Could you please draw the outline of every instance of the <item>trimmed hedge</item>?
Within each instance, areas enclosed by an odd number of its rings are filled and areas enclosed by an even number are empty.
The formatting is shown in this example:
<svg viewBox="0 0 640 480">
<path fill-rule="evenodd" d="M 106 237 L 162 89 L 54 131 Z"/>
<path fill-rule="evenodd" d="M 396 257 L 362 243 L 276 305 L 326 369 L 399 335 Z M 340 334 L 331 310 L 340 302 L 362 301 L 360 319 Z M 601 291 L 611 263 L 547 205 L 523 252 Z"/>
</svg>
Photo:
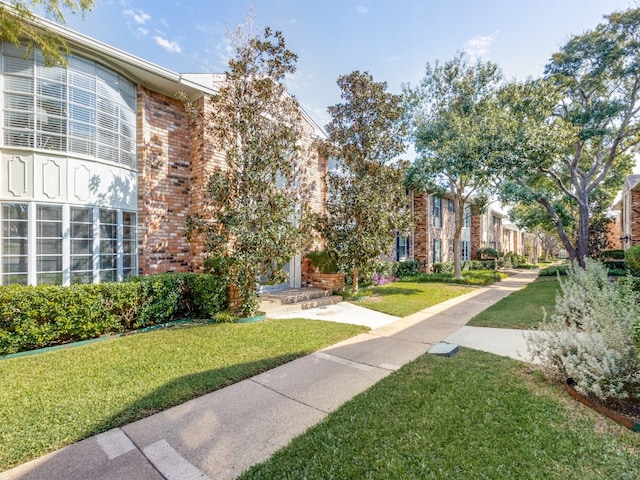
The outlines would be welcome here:
<svg viewBox="0 0 640 480">
<path fill-rule="evenodd" d="M 419 275 L 421 272 L 421 262 L 413 260 L 408 261 L 396 262 L 393 266 L 393 275 L 400 278 L 408 276 Z"/>
<path fill-rule="evenodd" d="M 163 274 L 135 278 L 128 282 L 81 285 L 74 285 L 67 287 L 49 285 L 0 287 L 0 355 L 35 349 L 94 338 L 104 335 L 155 325 L 182 318 L 211 318 L 227 308 L 226 286 L 220 277 L 213 275 L 183 274 Z"/>
<path fill-rule="evenodd" d="M 464 272 L 468 271 L 489 270 L 495 269 L 495 262 L 492 260 L 466 260 L 461 262 L 461 270 Z M 453 274 L 454 270 L 454 262 L 440 262 L 433 264 L 433 273 Z"/>
</svg>

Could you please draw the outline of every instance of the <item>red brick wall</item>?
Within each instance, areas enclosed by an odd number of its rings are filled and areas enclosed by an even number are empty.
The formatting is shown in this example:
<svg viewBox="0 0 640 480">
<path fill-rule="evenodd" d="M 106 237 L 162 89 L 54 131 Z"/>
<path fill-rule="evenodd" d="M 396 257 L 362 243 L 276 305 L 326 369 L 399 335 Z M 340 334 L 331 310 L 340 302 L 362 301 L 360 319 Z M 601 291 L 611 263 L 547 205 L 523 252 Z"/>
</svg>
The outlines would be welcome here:
<svg viewBox="0 0 640 480">
<path fill-rule="evenodd" d="M 190 271 L 190 248 L 183 235 L 185 218 L 189 211 L 189 195 L 190 177 L 189 164 L 190 134 L 188 118 L 181 102 L 138 86 L 137 127 L 138 181 L 139 267 L 142 274 Z"/>
<path fill-rule="evenodd" d="M 193 123 L 181 101 L 149 90 L 139 86 L 137 119 L 138 165 L 139 265 L 142 274 L 194 271 L 202 271 L 206 252 L 205 237 L 195 236 L 188 241 L 185 237 L 185 222 L 189 215 L 198 213 L 206 217 L 212 214 L 208 209 L 207 181 L 214 169 L 226 167 L 224 153 L 216 149 L 211 139 L 206 137 L 201 123 Z M 312 188 L 311 207 L 316 213 L 325 209 L 327 160 L 317 152 L 312 126 L 304 123 L 304 151 L 303 156 L 308 163 L 307 168 L 308 179 Z M 195 102 L 200 114 L 205 114 L 211 107 L 205 96 Z M 319 240 L 310 238 L 308 248 L 320 248 L 321 244 Z"/>
<path fill-rule="evenodd" d="M 482 216 L 479 212 L 477 207 L 471 205 L 471 219 L 470 242 L 470 258 L 473 260 L 477 259 L 477 254 L 478 250 L 482 247 Z"/>
</svg>

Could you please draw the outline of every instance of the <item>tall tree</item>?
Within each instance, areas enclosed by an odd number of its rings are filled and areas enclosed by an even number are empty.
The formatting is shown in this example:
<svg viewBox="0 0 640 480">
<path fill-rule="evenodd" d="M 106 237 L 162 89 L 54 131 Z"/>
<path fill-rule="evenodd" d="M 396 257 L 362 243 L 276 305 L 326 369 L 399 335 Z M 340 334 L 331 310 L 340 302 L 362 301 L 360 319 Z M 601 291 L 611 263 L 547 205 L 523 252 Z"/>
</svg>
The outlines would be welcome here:
<svg viewBox="0 0 640 480">
<path fill-rule="evenodd" d="M 419 156 L 409 170 L 408 183 L 415 190 L 429 192 L 447 192 L 453 195 L 455 217 L 454 238 L 454 276 L 461 277 L 461 236 L 464 223 L 464 207 L 474 199 L 486 197 L 499 171 L 498 156 L 494 147 L 499 130 L 495 99 L 495 93 L 502 79 L 502 75 L 497 65 L 490 62 L 471 64 L 465 53 L 458 53 L 452 60 L 443 64 L 427 65 L 425 77 L 415 89 L 406 88 L 406 95 L 416 150 Z"/>
<path fill-rule="evenodd" d="M 505 94 L 505 109 L 510 115 L 504 131 L 512 129 L 510 182 L 505 184 L 507 194 L 512 198 L 535 200 L 545 208 L 556 227 L 559 236 L 570 257 L 584 266 L 584 258 L 589 254 L 589 235 L 597 195 L 631 170 L 631 154 L 640 142 L 640 106 L 638 95 L 640 88 L 640 9 L 631 9 L 624 12 L 611 14 L 593 30 L 573 37 L 554 55 L 546 68 L 545 79 L 507 87 Z M 577 222 L 575 241 L 571 238 L 555 206 L 562 196 L 575 203 Z M 621 180 L 614 188 L 621 188 Z"/>
<path fill-rule="evenodd" d="M 347 75 L 340 76 L 337 81 L 343 102 L 327 108 L 333 120 L 325 127 L 328 134 L 327 153 L 337 160 L 337 169 L 328 173 L 327 180 L 328 196 L 327 213 L 322 219 L 322 231 L 327 241 L 327 250 L 336 257 L 339 263 L 348 267 L 353 279 L 352 288 L 355 293 L 359 287 L 359 275 L 369 273 L 375 260 L 389 251 L 397 232 L 406 233 L 410 228 L 410 213 L 407 207 L 407 196 L 403 182 L 406 171 L 406 162 L 397 161 L 397 157 L 405 151 L 406 126 L 402 121 L 404 109 L 401 95 L 388 94 L 386 82 L 375 82 L 368 72 L 355 71 Z"/>
<path fill-rule="evenodd" d="M 297 55 L 287 49 L 282 33 L 266 28 L 262 34 L 253 34 L 250 19 L 245 27 L 240 27 L 228 36 L 236 49 L 225 76 L 225 81 L 210 99 L 210 108 L 201 119 L 206 135 L 214 140 L 218 148 L 225 153 L 226 166 L 215 169 L 208 182 L 209 198 L 203 209 L 207 212 L 189 217 L 187 227 L 190 234 L 202 233 L 206 235 L 209 253 L 228 282 L 239 287 L 242 300 L 240 310 L 245 316 L 257 312 L 258 300 L 256 285 L 260 277 L 270 282 L 281 282 L 287 277 L 282 267 L 301 251 L 308 238 L 312 223 L 309 205 L 310 185 L 306 175 L 310 156 L 303 143 L 303 121 L 299 104 L 286 91 L 282 82 L 285 75 L 294 73 Z M 187 102 L 187 107 L 194 113 L 193 105 Z"/>
<path fill-rule="evenodd" d="M 36 46 L 41 50 L 48 64 L 60 63 L 66 64 L 65 54 L 67 50 L 64 40 L 44 25 L 37 22 L 33 10 L 40 11 L 48 18 L 60 24 L 65 24 L 64 9 L 74 14 L 79 12 L 84 13 L 91 10 L 95 4 L 95 0 L 32 0 L 26 1 L 8 0 L 8 3 L 0 2 L 0 41 L 7 41 L 16 45 L 26 42 L 28 46 L 32 47 Z"/>
</svg>

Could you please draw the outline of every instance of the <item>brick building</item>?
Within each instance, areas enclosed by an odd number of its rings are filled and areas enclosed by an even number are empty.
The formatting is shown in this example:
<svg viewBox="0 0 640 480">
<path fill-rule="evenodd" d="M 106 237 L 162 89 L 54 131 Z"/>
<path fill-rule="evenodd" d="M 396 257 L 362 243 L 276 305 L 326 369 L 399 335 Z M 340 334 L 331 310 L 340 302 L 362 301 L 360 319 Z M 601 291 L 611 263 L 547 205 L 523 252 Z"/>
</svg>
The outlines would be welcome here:
<svg viewBox="0 0 640 480">
<path fill-rule="evenodd" d="M 65 28 L 50 26 L 67 41 L 70 51 L 67 67 L 46 67 L 40 53 L 6 43 L 0 45 L 2 55 L 0 65 L 2 106 L 0 157 L 0 285 L 19 284 L 65 284 L 123 280 L 136 274 L 201 271 L 204 249 L 202 242 L 188 242 L 183 235 L 186 217 L 201 210 L 208 176 L 214 167 L 224 163 L 224 155 L 191 129 L 190 120 L 181 101 L 175 97 L 178 92 L 185 92 L 201 110 L 208 107 L 207 99 L 225 77 L 213 74 L 178 74 Z M 327 162 L 314 150 L 309 148 L 310 180 L 315 185 L 312 203 L 315 210 L 323 208 L 326 193 L 323 187 Z M 324 132 L 303 112 L 306 145 L 310 146 Z M 290 286 L 300 285 L 300 257 L 289 262 Z"/>
<path fill-rule="evenodd" d="M 428 272 L 434 263 L 453 261 L 453 248 L 455 221 L 455 212 L 453 199 L 449 195 L 421 194 L 411 192 L 409 196 L 412 210 L 416 217 L 415 229 L 409 237 L 397 236 L 393 257 L 396 261 L 411 260 L 419 261 Z M 523 254 L 523 232 L 507 219 L 507 215 L 493 203 L 481 212 L 470 206 L 465 206 L 464 221 L 461 236 L 461 260 L 477 259 L 478 248 L 491 247 L 499 251 Z"/>
<path fill-rule="evenodd" d="M 614 222 L 609 231 L 608 237 L 612 248 L 619 248 L 626 249 L 632 246 L 640 245 L 640 174 L 634 174 L 626 177 L 620 199 L 616 203 L 613 207 L 614 213 L 613 218 Z"/>
</svg>

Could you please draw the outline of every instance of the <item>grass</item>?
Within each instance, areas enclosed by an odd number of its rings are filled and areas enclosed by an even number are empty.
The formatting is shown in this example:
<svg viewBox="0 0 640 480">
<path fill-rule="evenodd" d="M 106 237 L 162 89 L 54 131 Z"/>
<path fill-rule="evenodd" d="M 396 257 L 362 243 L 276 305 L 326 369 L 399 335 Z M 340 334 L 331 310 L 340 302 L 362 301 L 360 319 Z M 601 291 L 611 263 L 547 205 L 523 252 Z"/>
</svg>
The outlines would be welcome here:
<svg viewBox="0 0 640 480">
<path fill-rule="evenodd" d="M 528 329 L 536 328 L 543 319 L 545 310 L 549 316 L 555 311 L 556 292 L 560 289 L 557 277 L 539 277 L 535 281 L 529 284 L 522 289 L 511 294 L 474 317 L 467 325 L 475 326 L 501 328 Z"/>
<path fill-rule="evenodd" d="M 321 321 L 299 320 L 271 320 L 252 324 L 219 324 L 168 329 L 125 337 L 75 348 L 0 361 L 0 377 L 2 381 L 0 392 L 0 471 L 95 434 L 133 421 L 200 395 L 239 381 L 364 331 L 365 327 Z"/>
<path fill-rule="evenodd" d="M 508 277 L 506 273 L 493 270 L 470 270 L 462 272 L 462 278 L 455 278 L 452 273 L 435 273 L 421 274 L 416 276 L 403 278 L 403 280 L 409 281 L 424 282 L 452 283 L 457 284 L 483 286 L 491 285 Z"/>
<path fill-rule="evenodd" d="M 472 291 L 473 287 L 448 284 L 432 283 L 406 282 L 402 281 L 379 286 L 371 287 L 372 294 L 360 300 L 353 301 L 357 305 L 394 316 L 403 317 L 424 309 L 436 304 Z"/>
<path fill-rule="evenodd" d="M 569 398 L 559 386 L 550 386 L 519 362 L 477 351 L 463 349 L 453 358 L 424 356 L 400 369 L 328 416 L 325 420 L 294 440 L 267 461 L 252 468 L 241 476 L 242 480 L 271 478 L 286 479 L 503 479 L 507 478 L 588 480 L 640 478 L 640 443 L 638 435 L 612 423 Z"/>
</svg>

